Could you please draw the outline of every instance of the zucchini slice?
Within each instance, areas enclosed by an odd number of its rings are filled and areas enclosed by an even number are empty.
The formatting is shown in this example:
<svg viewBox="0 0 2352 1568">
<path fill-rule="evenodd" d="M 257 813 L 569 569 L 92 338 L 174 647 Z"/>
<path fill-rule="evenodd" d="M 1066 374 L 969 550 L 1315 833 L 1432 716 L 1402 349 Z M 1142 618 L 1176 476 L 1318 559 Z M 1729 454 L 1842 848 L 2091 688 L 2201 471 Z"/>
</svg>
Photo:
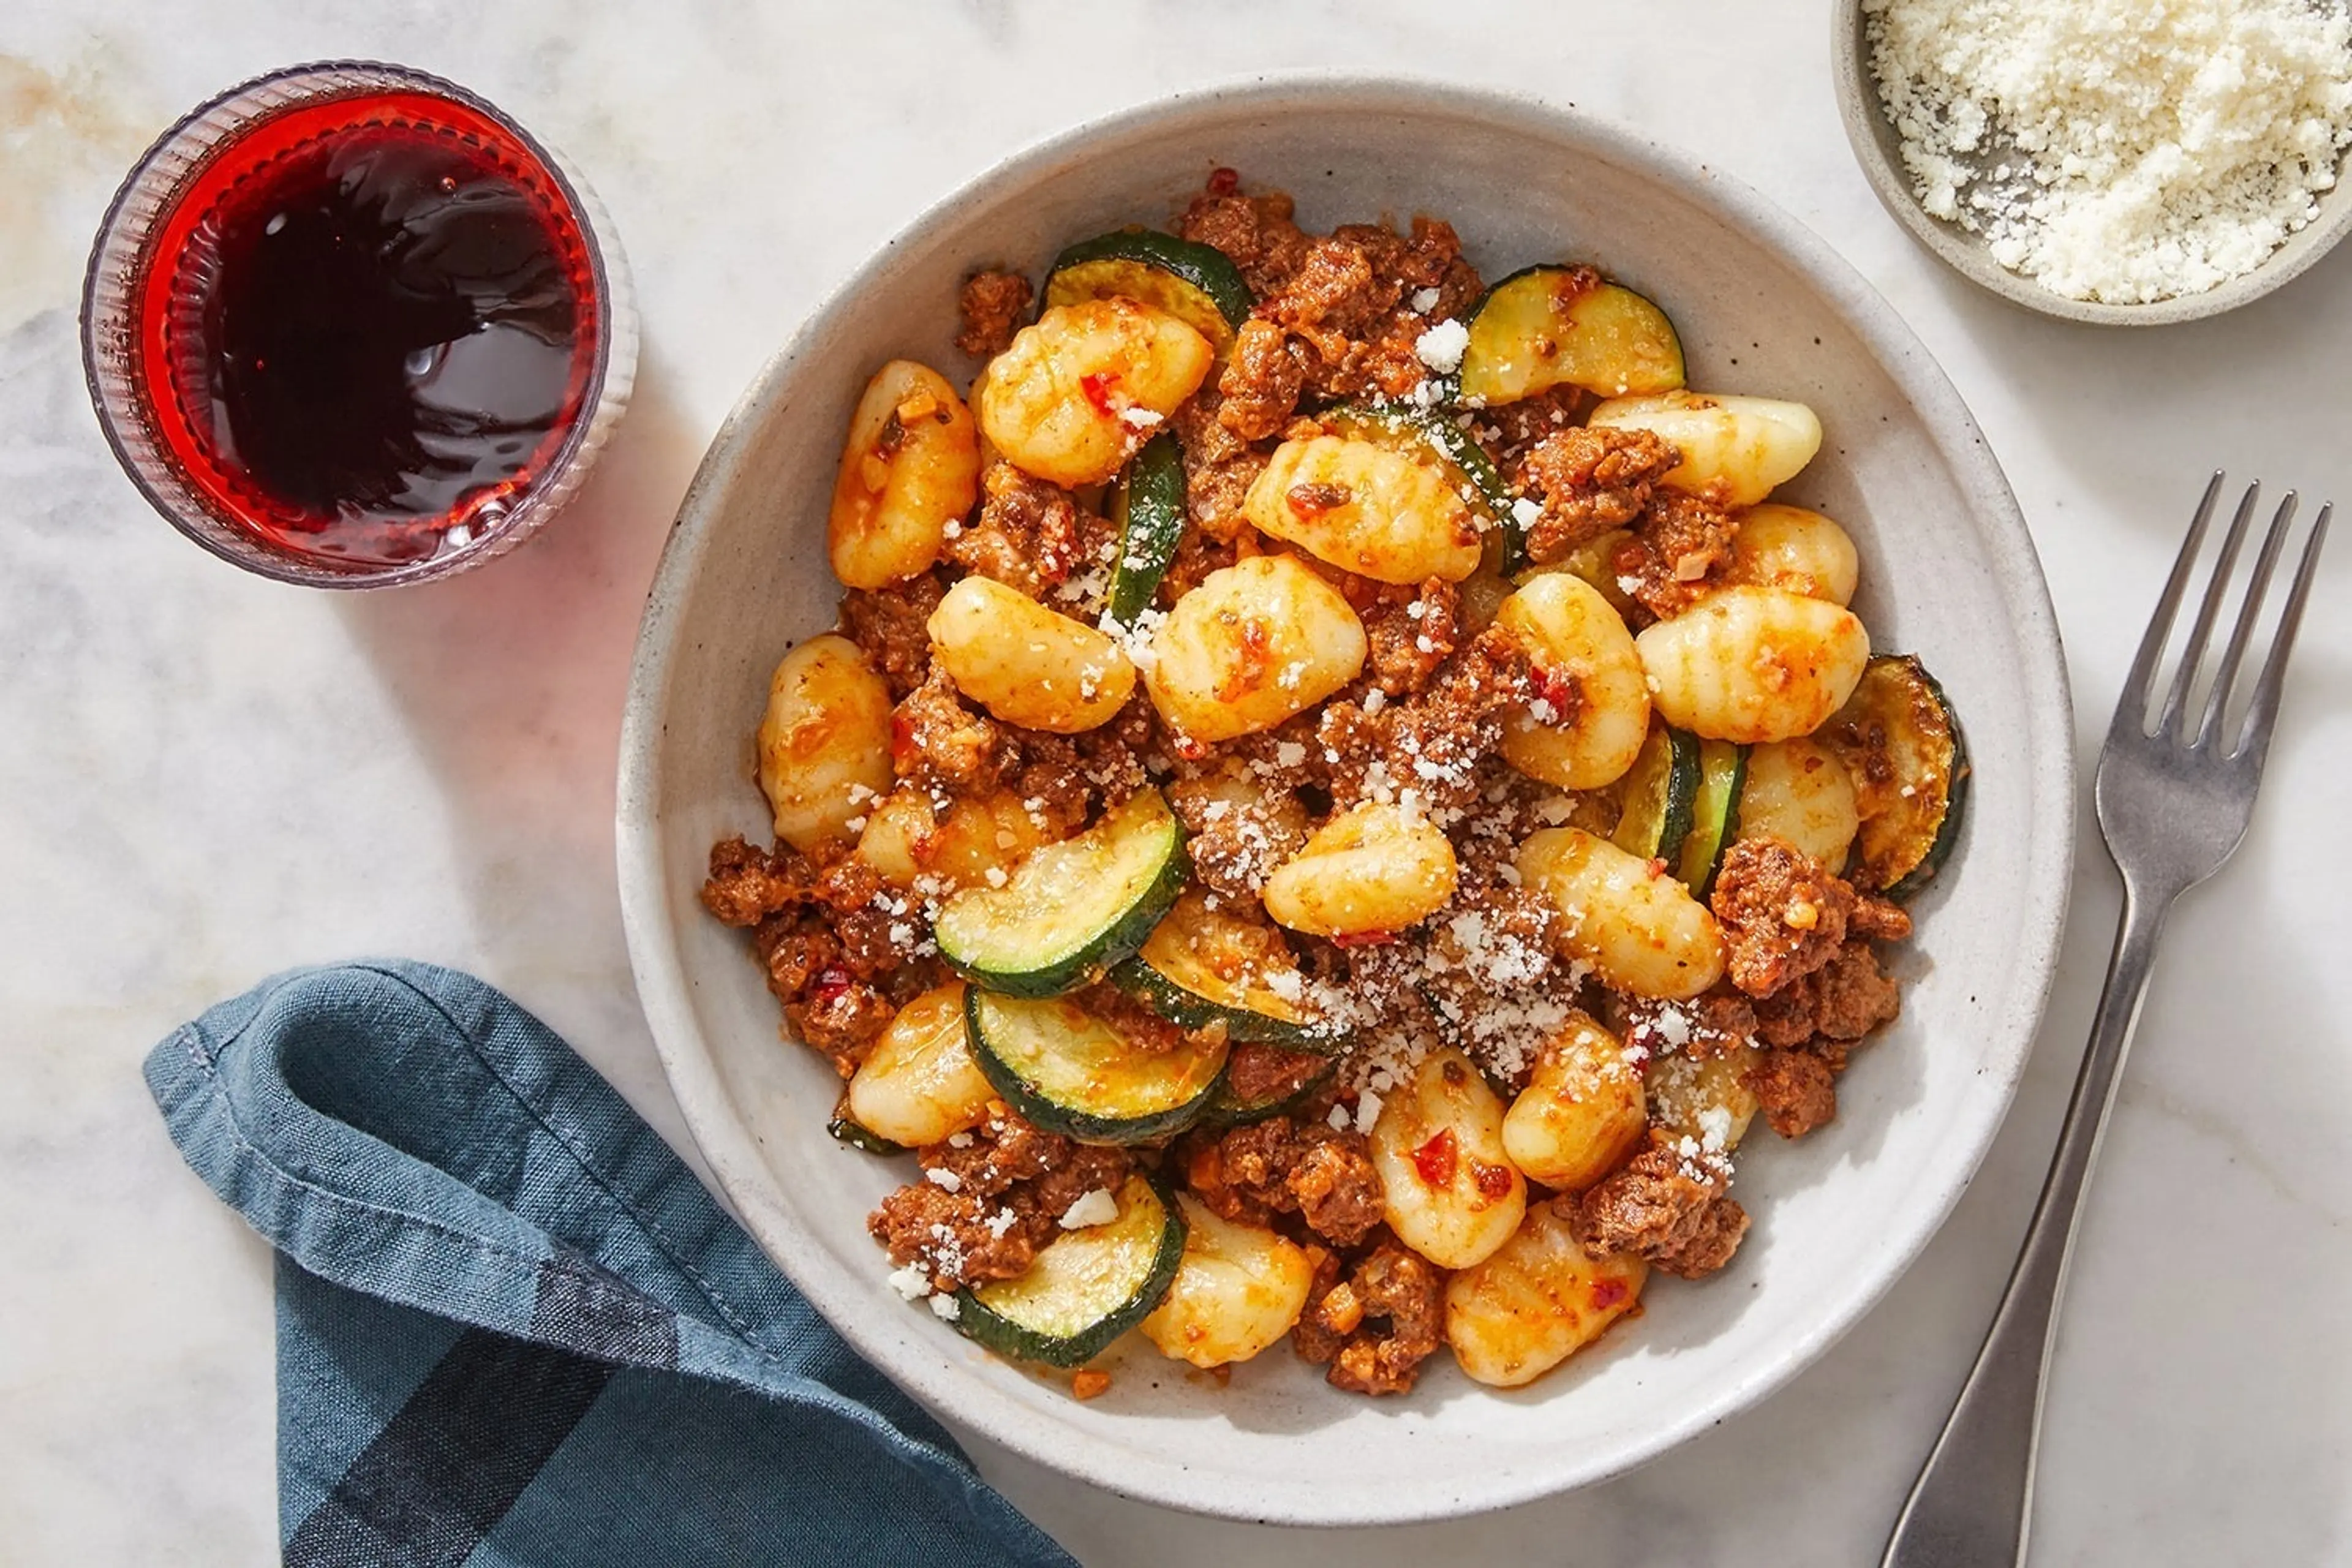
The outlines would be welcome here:
<svg viewBox="0 0 2352 1568">
<path fill-rule="evenodd" d="M 1818 733 L 1841 758 L 1854 779 L 1860 823 L 1849 879 L 1858 887 L 1900 900 L 1917 892 L 1937 873 L 1954 849 L 1964 816 L 1970 767 L 1959 722 L 1940 686 L 1914 656 L 1885 656 L 1872 658 L 1848 703 Z"/>
<path fill-rule="evenodd" d="M 1657 395 L 1685 386 L 1685 361 L 1678 336 L 1665 314 L 1650 300 L 1585 268 L 1534 266 L 1509 276 L 1491 287 L 1473 312 L 1460 371 L 1460 395 L 1466 404 L 1493 405 L 1518 401 L 1565 384 L 1605 396 Z"/>
<path fill-rule="evenodd" d="M 969 1338 L 1001 1355 L 1060 1367 L 1076 1366 L 1099 1353 L 1158 1306 L 1175 1278 L 1183 1252 L 1187 1229 L 1178 1209 L 1145 1176 L 1130 1174 L 1116 1195 L 1118 1216 L 1102 1225 L 1066 1233 L 1046 1246 L 1022 1276 L 958 1291 L 956 1326 Z"/>
<path fill-rule="evenodd" d="M 1724 853 L 1738 836 L 1739 797 L 1744 784 L 1748 748 L 1737 743 L 1708 739 L 1698 742 L 1700 775 L 1693 808 L 1691 827 L 1681 847 L 1677 875 L 1700 902 L 1706 903 Z"/>
<path fill-rule="evenodd" d="M 957 973 L 975 984 L 1009 995 L 1035 998 L 1057 995 L 1088 983 L 1139 948 L 1174 900 L 1189 872 L 1181 829 L 1157 790 L 1144 789 L 1106 815 L 1095 826 L 1070 839 L 1036 849 L 1000 886 L 969 888 L 949 899 L 936 921 L 935 935 L 941 955 Z"/>
<path fill-rule="evenodd" d="M 845 1098 L 825 1124 L 828 1134 L 845 1145 L 870 1154 L 886 1156 L 908 1152 L 904 1146 L 874 1131 L 856 1121 L 849 1110 Z"/>
<path fill-rule="evenodd" d="M 1047 276 L 1040 308 L 1073 304 L 1094 299 L 1122 297 L 1162 309 L 1203 334 L 1221 360 L 1229 351 L 1238 328 L 1250 318 L 1255 298 L 1233 261 L 1215 247 L 1154 230 L 1130 227 L 1072 245 L 1057 256 Z"/>
<path fill-rule="evenodd" d="M 1160 1016 L 1183 1027 L 1197 1030 L 1223 1022 L 1231 1039 L 1329 1053 L 1340 1043 L 1304 1005 L 1305 979 L 1289 947 L 1273 927 L 1212 908 L 1206 894 L 1192 889 L 1180 897 L 1135 956 L 1114 968 L 1108 978 Z"/>
<path fill-rule="evenodd" d="M 1170 1049 L 1145 1049 L 1070 998 L 1025 999 L 992 995 L 975 988 L 966 993 L 967 1025 L 975 1059 L 992 1087 L 1020 1115 L 1045 1131 L 1098 1143 L 1133 1143 L 1175 1133 L 1197 1120 L 1223 1073 L 1229 1043 L 1212 1035 L 1189 1035 Z"/>
<path fill-rule="evenodd" d="M 1349 404 L 1314 416 L 1328 432 L 1345 438 L 1361 439 L 1389 449 L 1434 461 L 1453 477 L 1455 489 L 1477 515 L 1485 530 L 1505 530 L 1506 549 L 1503 565 L 1507 574 L 1517 569 L 1511 542 L 1511 491 L 1492 461 L 1467 432 L 1443 415 L 1414 408 Z"/>
<path fill-rule="evenodd" d="M 1273 1046 L 1244 1046 L 1237 1049 L 1262 1052 L 1287 1059 L 1280 1065 L 1287 1069 L 1280 1081 L 1254 1094 L 1244 1095 L 1235 1086 L 1233 1075 L 1234 1058 L 1228 1057 L 1228 1071 L 1219 1082 L 1202 1113 L 1201 1124 L 1213 1128 L 1226 1128 L 1253 1122 L 1296 1110 L 1325 1086 L 1337 1072 L 1336 1058 L 1307 1052 L 1284 1050 Z"/>
<path fill-rule="evenodd" d="M 1181 447 L 1173 434 L 1164 429 L 1143 445 L 1120 473 L 1111 500 L 1110 516 L 1120 535 L 1120 551 L 1109 590 L 1108 609 L 1111 621 L 1131 627 L 1142 610 L 1151 604 L 1158 586 L 1177 550 L 1187 518 L 1187 491 Z"/>
<path fill-rule="evenodd" d="M 1660 721 L 1654 721 L 1639 754 L 1618 788 L 1622 808 L 1611 839 L 1621 848 L 1644 858 L 1676 862 L 1692 827 L 1701 784 L 1701 742 L 1695 737 Z"/>
</svg>

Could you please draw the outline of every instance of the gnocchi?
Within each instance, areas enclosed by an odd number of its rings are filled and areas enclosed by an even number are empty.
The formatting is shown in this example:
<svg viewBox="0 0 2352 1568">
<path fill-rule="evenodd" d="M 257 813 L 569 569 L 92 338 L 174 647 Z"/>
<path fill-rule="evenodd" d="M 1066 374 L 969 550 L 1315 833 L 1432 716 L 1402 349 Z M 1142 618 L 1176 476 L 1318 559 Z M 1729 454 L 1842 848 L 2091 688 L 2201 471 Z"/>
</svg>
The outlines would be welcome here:
<svg viewBox="0 0 2352 1568">
<path fill-rule="evenodd" d="M 1675 391 L 1657 395 L 1612 398 L 1595 407 L 1587 422 L 1593 426 L 1649 430 L 1678 449 L 1683 461 L 1661 481 L 1681 490 L 1712 495 L 1727 507 L 1749 507 L 1765 500 L 1773 489 L 1803 469 L 1822 446 L 1822 429 L 1813 411 L 1801 403 L 1760 397 Z"/>
<path fill-rule="evenodd" d="M 1568 572 L 1553 572 L 1535 578 L 1503 601 L 1495 623 L 1512 634 L 1529 654 L 1538 693 L 1527 709 L 1506 719 L 1501 750 L 1507 761 L 1523 774 L 1570 790 L 1592 790 L 1612 784 L 1631 767 L 1647 737 L 1651 703 L 1642 660 L 1623 620 L 1596 588 Z"/>
<path fill-rule="evenodd" d="M 1259 531 L 1297 545 L 1330 565 L 1388 584 L 1417 584 L 1433 576 L 1459 582 L 1472 575 L 1481 561 L 1481 538 L 1477 520 L 1452 480 L 1435 465 L 1366 440 L 1320 435 L 1282 443 L 1248 489 L 1243 510 Z"/>
<path fill-rule="evenodd" d="M 854 856 L 895 888 L 946 893 L 996 881 L 1009 875 L 1029 853 L 1050 840 L 1045 829 L 1017 796 L 1009 793 L 958 797 L 942 812 L 927 788 L 906 784 L 875 805 L 864 821 Z"/>
<path fill-rule="evenodd" d="M 1647 1264 L 1629 1253 L 1600 1258 L 1590 1255 L 1555 1204 L 1532 1207 L 1515 1234 L 1496 1252 L 1452 1278 L 1445 1291 L 1445 1336 L 1460 1367 L 1473 1381 L 1496 1387 L 1520 1387 L 1549 1371 L 1596 1339 L 1612 1322 L 1635 1308 L 1647 1277 Z"/>
<path fill-rule="evenodd" d="M 1074 620 L 992 579 L 971 574 L 949 590 L 926 625 L 936 658 L 961 691 L 1008 723 L 1056 733 L 1076 733 L 1104 724 L 1125 704 L 1136 684 L 1136 669 L 1120 645 L 1098 629 Z"/>
<path fill-rule="evenodd" d="M 1268 878 L 1262 896 L 1268 915 L 1288 929 L 1328 938 L 1396 931 L 1415 924 L 1444 906 L 1453 896 L 1458 879 L 1456 858 L 1447 837 L 1423 816 L 1394 805 L 1368 801 L 1336 817 L 1310 837 L 1299 851 Z"/>
<path fill-rule="evenodd" d="M 756 737 L 757 772 L 777 837 L 806 855 L 856 837 L 852 822 L 862 817 L 892 785 L 890 752 L 892 704 L 887 685 L 867 666 L 858 647 L 840 636 L 829 634 L 809 639 L 785 656 L 772 675 L 768 702 Z"/>
<path fill-rule="evenodd" d="M 1664 870 L 1580 827 L 1565 826 L 1538 831 L 1524 843 L 1515 862 L 1523 885 L 1544 892 L 1561 914 L 1560 949 L 1568 958 L 1589 964 L 1604 984 L 1635 996 L 1684 1000 L 1707 990 L 1721 975 L 1727 957 L 1722 935 L 1712 914 Z"/>
<path fill-rule="evenodd" d="M 1685 613 L 1646 627 L 1634 640 L 1646 672 L 1652 702 L 1668 722 L 1703 737 L 1754 745 L 1809 734 L 1839 710 L 1859 681 L 1869 656 L 1868 635 L 1858 618 L 1842 605 L 1774 587 L 1738 586 L 1708 595 Z"/>
<path fill-rule="evenodd" d="M 1503 1146 L 1514 1164 L 1528 1178 L 1558 1190 L 1576 1192 L 1601 1179 L 1636 1149 L 1647 1133 L 1648 1115 L 1642 1079 L 1619 1039 L 1585 1014 L 1577 1013 L 1540 1050 L 1525 1089 L 1515 1098 L 1503 1121 Z"/>
<path fill-rule="evenodd" d="M 1682 1054 L 1654 1055 L 1643 1076 L 1650 1118 L 1661 1131 L 1675 1138 L 1691 1137 L 1706 1150 L 1727 1152 L 1737 1149 L 1759 1105 L 1756 1095 L 1743 1079 L 1759 1063 L 1759 1052 L 1752 1044 L 1703 1057 Z"/>
<path fill-rule="evenodd" d="M 861 1127 L 908 1148 L 936 1144 L 981 1124 L 988 1118 L 994 1092 L 971 1054 L 966 1037 L 964 985 L 959 982 L 936 987 L 908 1003 L 890 1021 L 850 1080 L 847 1091 L 849 1113 Z"/>
<path fill-rule="evenodd" d="M 1750 750 L 1739 805 L 1738 839 L 1770 836 L 1796 847 L 1834 872 L 1843 867 L 1860 826 L 1855 785 L 1843 761 L 1830 748 L 1808 737 L 1758 745 Z"/>
<path fill-rule="evenodd" d="M 1467 1268 L 1492 1254 L 1511 1237 L 1526 1211 L 1526 1181 L 1507 1156 L 1500 1138 L 1505 1108 L 1475 1066 L 1458 1050 L 1443 1047 L 1425 1056 L 1409 1080 L 1383 1101 L 1370 1136 L 1370 1154 L 1382 1184 L 1384 1217 L 1401 1242 L 1442 1268 Z"/>
<path fill-rule="evenodd" d="M 1270 555 L 1249 558 L 1212 573 L 1177 601 L 1150 639 L 1145 685 L 1159 713 L 1181 736 L 1212 744 L 1272 728 L 1351 682 L 1364 667 L 1370 644 L 1360 620 L 1339 591 L 1292 556 Z"/>
<path fill-rule="evenodd" d="M 948 525 L 969 512 L 978 499 L 981 465 L 976 426 L 968 409 L 943 375 L 919 363 L 894 359 L 874 375 L 854 412 L 828 514 L 828 551 L 834 574 L 847 587 L 876 591 L 928 572 L 940 557 Z"/>
<path fill-rule="evenodd" d="M 1137 300 L 1115 297 L 1050 307 L 990 363 L 974 393 L 980 428 L 1006 460 L 1036 478 L 1076 489 L 1108 480 L 1143 439 L 1199 387 L 1211 371 L 1214 354 L 1206 337 L 1171 314 Z"/>
<path fill-rule="evenodd" d="M 1176 1194 L 1187 1228 L 1182 1258 L 1165 1299 L 1140 1324 L 1141 1332 L 1165 1355 L 1206 1369 L 1245 1361 L 1280 1341 L 1298 1319 L 1310 1291 L 1315 1268 L 1302 1247 L 1271 1231 L 1223 1219 L 1189 1194 Z"/>
<path fill-rule="evenodd" d="M 1721 578 L 1726 584 L 1775 587 L 1843 605 L 1850 604 L 1858 584 L 1859 560 L 1853 540 L 1841 526 L 1820 513 L 1790 505 L 1765 502 L 1742 514 Z"/>
<path fill-rule="evenodd" d="M 1594 586 L 1620 616 L 1629 621 L 1636 616 L 1642 606 L 1624 587 L 1616 562 L 1620 550 L 1635 540 L 1630 529 L 1614 529 L 1573 548 L 1552 570 L 1568 572 Z"/>
</svg>

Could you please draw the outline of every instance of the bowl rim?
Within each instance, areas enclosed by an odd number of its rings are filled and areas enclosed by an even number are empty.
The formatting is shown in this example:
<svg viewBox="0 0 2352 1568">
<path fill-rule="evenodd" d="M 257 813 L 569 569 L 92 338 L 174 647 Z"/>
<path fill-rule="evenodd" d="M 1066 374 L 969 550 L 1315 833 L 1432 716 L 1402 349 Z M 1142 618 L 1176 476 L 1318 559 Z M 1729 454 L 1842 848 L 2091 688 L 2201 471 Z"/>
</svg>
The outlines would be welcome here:
<svg viewBox="0 0 2352 1568">
<path fill-rule="evenodd" d="M 679 609 L 707 552 L 716 502 L 775 395 L 829 320 L 849 304 L 880 258 L 999 201 L 1107 138 L 1263 110 L 1290 114 L 1375 106 L 1580 148 L 1642 174 L 1784 259 L 1817 289 L 1912 404 L 1965 497 L 2023 652 L 2028 782 L 2036 809 L 2025 827 L 2028 902 L 2015 912 L 2026 950 L 2004 1011 L 1988 1023 L 1986 1073 L 2000 1079 L 1962 1169 L 1903 1232 L 1888 1236 L 1877 1270 L 1843 1282 L 1807 1333 L 1724 1381 L 1713 1398 L 1621 1451 L 1582 1465 L 1519 1468 L 1444 1488 L 1384 1487 L 1328 1491 L 1210 1485 L 1175 1460 L 1139 1463 L 1123 1446 L 1061 1441 L 1024 1406 L 974 1385 L 960 1365 L 915 1347 L 908 1315 L 873 1311 L 879 1278 L 837 1278 L 823 1265 L 793 1280 L 853 1347 L 929 1409 L 1038 1464 L 1132 1499 L 1236 1521 L 1326 1526 L 1402 1523 L 1466 1516 L 1568 1491 L 1634 1469 L 1766 1397 L 1822 1355 L 1880 1300 L 1939 1229 L 1990 1147 L 2020 1083 L 2052 985 L 2071 887 L 2076 795 L 2072 711 L 2059 634 L 2038 557 L 2013 495 L 1957 389 L 1891 306 L 1822 238 L 1748 186 L 1694 158 L 1595 116 L 1526 94 L 1402 73 L 1305 69 L 1255 73 L 1205 84 L 1097 117 L 1026 146 L 935 202 L 843 279 L 762 367 L 720 426 L 683 499 L 647 598 L 623 717 L 615 826 L 622 915 L 639 999 L 682 1115 L 730 1205 L 772 1258 L 821 1256 L 809 1231 L 768 1194 L 774 1183 L 697 1026 L 661 860 L 659 765 L 663 697 L 687 632 Z"/>
<path fill-rule="evenodd" d="M 2352 228 L 2352 195 L 2324 204 L 2314 221 L 2291 236 L 2251 270 L 2203 292 L 2133 304 L 2079 300 L 2060 294 L 1998 263 L 1962 231 L 1926 212 L 1888 144 L 1894 134 L 1864 47 L 1867 17 L 1863 0 L 1841 0 L 1832 23 L 1832 78 L 1843 126 L 1856 163 L 1883 206 L 1917 241 L 1969 281 L 2015 304 L 2041 314 L 2089 325 L 2151 327 L 2203 320 L 2240 308 L 2287 284 L 2321 260 Z M 2352 163 L 2341 153 L 2338 190 L 2352 180 Z"/>
</svg>

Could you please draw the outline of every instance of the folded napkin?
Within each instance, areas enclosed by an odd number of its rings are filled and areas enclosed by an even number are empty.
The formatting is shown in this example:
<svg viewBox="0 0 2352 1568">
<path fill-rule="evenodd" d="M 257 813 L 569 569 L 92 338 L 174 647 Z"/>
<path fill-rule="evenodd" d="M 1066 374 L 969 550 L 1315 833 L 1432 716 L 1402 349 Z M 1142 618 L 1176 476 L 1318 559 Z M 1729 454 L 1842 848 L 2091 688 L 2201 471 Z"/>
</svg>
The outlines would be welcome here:
<svg viewBox="0 0 2352 1568">
<path fill-rule="evenodd" d="M 279 975 L 171 1034 L 147 1058 L 145 1077 L 189 1165 L 278 1248 L 279 1510 L 285 1563 L 301 1568 L 446 1564 L 511 1568 L 613 1564 L 1068 1564 L 1072 1560 L 982 1480 L 943 1428 L 847 1348 L 620 1097 L 537 1019 L 487 984 L 425 964 L 383 961 Z"/>
</svg>

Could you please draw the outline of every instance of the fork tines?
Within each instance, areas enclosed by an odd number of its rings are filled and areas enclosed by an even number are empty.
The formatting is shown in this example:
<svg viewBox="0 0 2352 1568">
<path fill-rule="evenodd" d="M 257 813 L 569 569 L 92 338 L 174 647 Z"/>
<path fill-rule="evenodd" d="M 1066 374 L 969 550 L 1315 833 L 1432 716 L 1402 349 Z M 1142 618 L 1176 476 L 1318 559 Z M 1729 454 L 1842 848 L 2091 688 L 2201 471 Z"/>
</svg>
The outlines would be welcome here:
<svg viewBox="0 0 2352 1568">
<path fill-rule="evenodd" d="M 2152 731 L 2148 727 L 2148 707 L 2158 668 L 2204 542 L 2226 476 L 2217 469 L 2210 481 L 2126 681 L 2117 720 L 2119 728 L 2127 716 L 2142 733 L 2186 743 L 2193 750 L 2210 749 L 2235 692 L 2237 678 L 2297 509 L 2298 497 L 2290 490 L 2277 507 L 2266 531 L 2219 666 L 2214 669 L 2191 738 L 2186 738 L 2186 721 L 2209 643 L 2258 503 L 2260 482 L 2249 485 L 2237 507 Z M 2240 725 L 2225 752 L 2258 763 L 2269 742 L 2287 658 L 2303 614 L 2334 509 L 2324 504 L 2305 541 L 2295 576 Z"/>
</svg>

